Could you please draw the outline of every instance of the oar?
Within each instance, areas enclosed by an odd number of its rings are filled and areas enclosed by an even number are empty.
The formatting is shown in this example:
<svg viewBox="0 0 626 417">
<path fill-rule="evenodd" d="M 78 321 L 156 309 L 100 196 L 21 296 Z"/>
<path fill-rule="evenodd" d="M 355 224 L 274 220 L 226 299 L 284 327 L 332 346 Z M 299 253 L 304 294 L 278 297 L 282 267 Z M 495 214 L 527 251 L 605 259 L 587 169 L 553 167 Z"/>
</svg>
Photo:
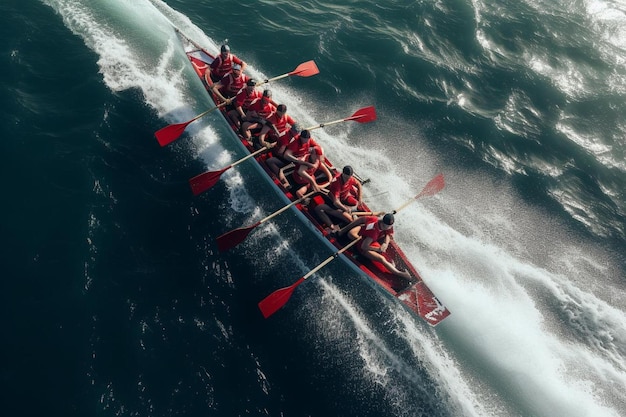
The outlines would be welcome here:
<svg viewBox="0 0 626 417">
<path fill-rule="evenodd" d="M 200 114 L 187 122 L 169 125 L 161 129 L 155 133 L 156 138 L 161 146 L 165 146 L 179 138 L 190 123 L 227 104 L 224 102 Z M 315 75 L 319 73 L 319 70 L 314 61 L 311 60 L 298 65 L 293 71 L 265 80 L 262 84 L 281 79 L 290 76 L 295 75 L 303 77 L 307 77 Z"/>
<path fill-rule="evenodd" d="M 268 150 L 264 147 L 234 162 L 222 169 L 215 171 L 211 171 L 205 172 L 194 177 L 189 180 L 192 191 L 194 195 L 198 195 L 212 187 L 218 182 L 222 174 L 231 168 L 243 162 L 248 159 Z"/>
<path fill-rule="evenodd" d="M 186 122 L 182 123 L 172 124 L 165 127 L 154 133 L 161 147 L 165 146 L 179 138 L 189 124 L 202 117 L 227 104 L 224 102 L 198 115 L 192 119 Z"/>
<path fill-rule="evenodd" d="M 393 214 L 395 214 L 407 206 L 414 201 L 422 197 L 435 195 L 438 192 L 445 187 L 445 182 L 443 174 L 439 174 L 429 181 L 420 193 L 408 200 L 404 203 L 398 208 L 392 211 Z M 357 211 L 350 214 L 358 216 L 373 215 L 381 215 L 386 212 L 371 212 Z"/>
<path fill-rule="evenodd" d="M 296 75 L 302 77 L 307 77 L 319 74 L 319 70 L 317 66 L 313 60 L 312 60 L 299 64 L 293 71 L 265 80 L 260 84 L 263 84 L 278 80 L 289 76 Z"/>
<path fill-rule="evenodd" d="M 316 267 L 298 280 L 293 284 L 287 287 L 282 288 L 275 291 L 258 303 L 258 305 L 264 317 L 268 318 L 286 304 L 297 286 L 303 283 L 308 278 L 336 258 L 341 254 L 361 240 L 360 236 L 358 239 L 354 240 L 330 256 Z"/>
<path fill-rule="evenodd" d="M 346 118 L 333 121 L 306 128 L 306 130 L 311 130 L 324 127 L 335 124 L 343 122 L 352 120 L 356 121 L 360 123 L 367 123 L 376 120 L 376 114 L 374 106 L 368 106 L 370 107 L 365 107 L 358 110 L 351 116 Z"/>
<path fill-rule="evenodd" d="M 395 214 L 413 202 L 421 197 L 428 196 L 432 196 L 442 190 L 445 186 L 445 182 L 443 174 L 439 174 L 428 182 L 421 192 L 414 197 L 408 200 L 398 208 L 393 211 L 393 214 Z"/>
<path fill-rule="evenodd" d="M 300 203 L 311 196 L 316 193 L 316 191 L 312 191 L 299 199 L 292 202 L 254 224 L 250 226 L 242 227 L 232 230 L 222 235 L 217 238 L 218 249 L 221 251 L 226 251 L 234 247 L 243 241 L 253 229 L 280 214 L 296 204 Z"/>
</svg>

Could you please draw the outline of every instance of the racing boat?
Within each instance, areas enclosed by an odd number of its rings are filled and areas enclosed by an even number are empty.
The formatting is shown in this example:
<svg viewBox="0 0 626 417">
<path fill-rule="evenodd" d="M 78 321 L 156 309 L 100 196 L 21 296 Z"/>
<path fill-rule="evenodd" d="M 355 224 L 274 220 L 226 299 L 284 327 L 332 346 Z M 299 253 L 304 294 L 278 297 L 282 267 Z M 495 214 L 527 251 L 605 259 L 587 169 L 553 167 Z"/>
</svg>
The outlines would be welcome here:
<svg viewBox="0 0 626 417">
<path fill-rule="evenodd" d="M 405 306 L 432 326 L 436 325 L 450 315 L 450 311 L 441 303 L 428 287 L 396 242 L 392 239 L 385 253 L 386 258 L 400 270 L 406 270 L 410 275 L 410 280 L 393 274 L 380 263 L 366 258 L 354 247 L 359 241 L 339 237 L 325 226 L 315 214 L 314 209 L 317 205 L 330 202 L 329 197 L 323 193 L 311 193 L 299 198 L 292 192 L 291 188 L 284 185 L 268 167 L 265 162 L 271 155 L 271 151 L 265 148 L 255 149 L 239 132 L 237 128 L 226 115 L 226 108 L 211 91 L 212 82 L 210 77 L 205 75 L 215 56 L 175 28 L 185 48 L 185 52 L 195 72 L 205 87 L 215 106 L 186 122 L 167 126 L 154 134 L 162 147 L 178 138 L 189 124 L 212 111 L 219 110 L 233 130 L 233 137 L 247 153 L 245 157 L 220 170 L 205 172 L 191 179 L 190 183 L 193 193 L 197 195 L 207 190 L 217 183 L 224 172 L 242 162 L 254 158 L 259 169 L 273 185 L 278 195 L 285 202 L 285 206 L 276 212 L 252 225 L 239 228 L 226 233 L 217 238 L 218 248 L 223 251 L 232 248 L 241 242 L 258 226 L 288 209 L 295 209 L 306 225 L 323 240 L 332 251 L 332 255 L 292 285 L 275 291 L 260 302 L 258 307 L 266 318 L 272 315 L 286 303 L 296 287 L 334 259 L 340 257 L 360 273 L 364 274 L 375 284 L 397 299 Z M 318 125 L 307 129 L 311 130 L 346 121 L 366 123 L 377 119 L 374 107 L 367 107 L 357 111 L 350 117 Z M 435 194 L 445 186 L 443 174 L 439 174 L 429 182 L 419 194 L 394 211 L 399 211 L 418 198 Z M 319 72 L 313 60 L 300 65 L 288 73 L 263 81 L 266 83 L 290 76 L 307 77 Z M 326 166 L 332 171 L 336 170 L 329 159 L 324 156 Z M 367 205 L 361 204 L 358 211 L 372 213 Z M 363 184 L 369 180 L 364 181 L 355 175 Z"/>
</svg>

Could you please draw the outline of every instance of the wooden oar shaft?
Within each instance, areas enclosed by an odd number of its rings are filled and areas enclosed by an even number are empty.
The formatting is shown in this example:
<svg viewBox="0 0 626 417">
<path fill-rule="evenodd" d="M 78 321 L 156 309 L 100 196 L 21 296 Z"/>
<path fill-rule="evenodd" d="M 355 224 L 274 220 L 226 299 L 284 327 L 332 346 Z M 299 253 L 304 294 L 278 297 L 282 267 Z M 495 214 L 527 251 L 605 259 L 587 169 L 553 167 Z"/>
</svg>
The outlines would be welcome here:
<svg viewBox="0 0 626 417">
<path fill-rule="evenodd" d="M 259 221 L 259 225 L 277 216 L 295 205 L 300 203 L 305 200 L 305 199 L 310 197 L 316 193 L 316 191 L 313 191 L 296 200 L 283 207 L 270 215 Z"/>
<path fill-rule="evenodd" d="M 361 236 L 348 244 L 339 250 L 334 253 L 316 267 L 303 276 L 302 279 L 305 280 L 331 262 L 344 252 L 353 246 L 361 240 Z"/>
<path fill-rule="evenodd" d="M 358 116 L 354 117 L 350 117 L 342 119 L 340 119 L 324 123 L 322 123 L 318 125 L 306 128 L 306 130 L 311 130 L 328 126 L 351 120 L 356 120 L 360 117 L 366 117 L 364 116 Z"/>
<path fill-rule="evenodd" d="M 214 106 L 214 107 L 209 109 L 190 120 L 190 122 L 192 122 L 212 112 L 217 109 L 222 107 L 227 104 L 224 102 L 218 105 Z"/>
<path fill-rule="evenodd" d="M 285 78 L 291 75 L 291 73 L 286 73 L 281 75 L 265 80 L 261 83 L 259 84 L 264 84 L 281 79 Z"/>
<path fill-rule="evenodd" d="M 263 152 L 268 150 L 268 149 L 264 147 L 260 149 L 236 161 L 229 165 L 229 168 L 231 168 L 245 161 L 250 158 L 254 157 L 259 154 Z"/>
<path fill-rule="evenodd" d="M 443 174 L 439 174 L 431 180 L 429 182 L 420 193 L 408 200 L 396 209 L 391 212 L 395 214 L 403 209 L 412 203 L 416 200 L 423 196 L 431 196 L 435 194 L 441 190 L 445 185 Z M 374 215 L 378 216 L 384 214 L 384 212 L 360 211 L 350 213 L 353 215 L 360 216 L 365 216 Z"/>
<path fill-rule="evenodd" d="M 416 200 L 423 196 L 431 196 L 435 194 L 445 187 L 445 182 L 443 174 L 439 174 L 428 182 L 421 192 L 414 197 L 408 200 L 391 213 L 395 214 L 400 211 L 412 203 Z"/>
<path fill-rule="evenodd" d="M 361 216 L 370 216 L 374 215 L 378 216 L 379 215 L 384 214 L 384 212 L 378 212 L 366 211 L 368 212 L 362 211 L 356 211 L 358 212 L 353 212 L 349 213 L 352 215 Z"/>
<path fill-rule="evenodd" d="M 318 124 L 318 125 L 305 128 L 304 130 L 312 130 L 339 123 L 349 120 L 349 118 L 345 118 L 347 119 L 340 119 L 333 121 L 325 123 Z"/>
<path fill-rule="evenodd" d="M 351 116 L 345 118 L 332 121 L 313 126 L 306 128 L 306 130 L 311 130 L 321 128 L 343 122 L 353 120 L 362 123 L 359 119 L 365 118 L 364 122 L 374 121 L 376 117 L 374 108 L 371 106 L 364 108 L 360 109 Z"/>
<path fill-rule="evenodd" d="M 392 213 L 395 214 L 405 208 L 416 200 L 416 199 L 417 198 L 413 197 L 394 210 L 393 211 Z"/>
</svg>

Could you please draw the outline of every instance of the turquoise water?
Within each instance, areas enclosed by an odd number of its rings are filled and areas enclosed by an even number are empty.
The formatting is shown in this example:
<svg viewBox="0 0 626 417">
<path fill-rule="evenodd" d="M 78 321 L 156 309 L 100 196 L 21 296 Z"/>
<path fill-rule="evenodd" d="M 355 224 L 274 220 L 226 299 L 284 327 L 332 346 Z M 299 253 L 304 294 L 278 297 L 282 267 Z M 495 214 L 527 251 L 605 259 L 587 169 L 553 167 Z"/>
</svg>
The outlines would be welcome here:
<svg viewBox="0 0 626 417">
<path fill-rule="evenodd" d="M 625 414 L 626 352 L 625 306 L 626 188 L 625 138 L 626 54 L 626 5 L 623 1 L 409 2 L 236 1 L 222 4 L 192 1 L 44 0 L 37 2 L 3 2 L 0 11 L 10 17 L 2 28 L 0 71 L 4 203 L 1 212 L 5 366 L 0 368 L 5 415 L 434 416 L 616 416 Z M 287 72 L 313 58 L 321 74 L 308 78 L 293 77 L 270 84 L 274 94 L 304 126 L 337 119 L 374 104 L 379 117 L 373 124 L 344 123 L 315 133 L 335 164 L 349 164 L 370 181 L 365 190 L 369 206 L 382 210 L 398 207 L 442 171 L 448 186 L 434 198 L 420 200 L 397 216 L 397 240 L 433 290 L 453 314 L 435 329 L 416 319 L 341 262 L 333 263 L 296 292 L 285 309 L 264 321 L 255 304 L 276 288 L 290 284 L 328 256 L 327 248 L 290 212 L 262 227 L 233 252 L 218 254 L 214 237 L 275 211 L 281 203 L 250 163 L 236 167 L 210 192 L 193 198 L 186 180 L 208 169 L 219 169 L 241 156 L 231 134 L 216 114 L 201 119 L 174 145 L 160 149 L 152 133 L 169 123 L 186 121 L 211 105 L 186 60 L 172 24 L 213 52 L 224 40 L 249 66 L 249 74 L 262 79 Z"/>
</svg>

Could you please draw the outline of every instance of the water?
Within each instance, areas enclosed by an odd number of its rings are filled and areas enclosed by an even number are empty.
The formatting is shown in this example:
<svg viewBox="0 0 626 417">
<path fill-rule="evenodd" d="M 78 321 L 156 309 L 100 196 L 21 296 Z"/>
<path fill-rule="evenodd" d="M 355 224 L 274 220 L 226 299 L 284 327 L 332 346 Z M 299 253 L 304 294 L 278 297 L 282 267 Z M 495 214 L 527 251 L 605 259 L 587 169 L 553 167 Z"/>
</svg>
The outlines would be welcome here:
<svg viewBox="0 0 626 417">
<path fill-rule="evenodd" d="M 31 2 L 4 1 L 0 71 L 4 203 L 1 211 L 5 365 L 0 368 L 4 415 L 46 415 L 499 416 L 617 416 L 626 414 L 625 244 L 626 226 L 625 100 L 626 92 L 626 5 L 623 1 L 413 2 L 232 1 L 226 5 L 187 1 L 42 0 Z M 213 52 L 227 38 L 234 52 L 249 63 L 250 73 L 262 79 L 284 73 L 313 58 L 322 72 L 311 78 L 292 77 L 270 85 L 275 95 L 304 126 L 349 116 L 360 107 L 376 105 L 379 120 L 372 124 L 345 123 L 315 133 L 335 164 L 349 163 L 367 179 L 366 199 L 374 209 L 394 209 L 416 193 L 436 174 L 443 171 L 448 186 L 434 198 L 420 200 L 398 215 L 397 241 L 453 315 L 433 330 L 340 261 L 330 265 L 296 291 L 286 308 L 265 321 L 255 304 L 274 289 L 290 284 L 328 256 L 328 250 L 291 212 L 258 229 L 236 250 L 218 254 L 214 237 L 279 209 L 280 202 L 252 164 L 240 164 L 207 194 L 193 198 L 186 181 L 203 170 L 220 168 L 242 156 L 223 122 L 215 113 L 190 126 L 186 135 L 169 147 L 160 149 L 152 133 L 167 124 L 187 120 L 211 106 L 171 29 L 172 23 Z"/>
</svg>

